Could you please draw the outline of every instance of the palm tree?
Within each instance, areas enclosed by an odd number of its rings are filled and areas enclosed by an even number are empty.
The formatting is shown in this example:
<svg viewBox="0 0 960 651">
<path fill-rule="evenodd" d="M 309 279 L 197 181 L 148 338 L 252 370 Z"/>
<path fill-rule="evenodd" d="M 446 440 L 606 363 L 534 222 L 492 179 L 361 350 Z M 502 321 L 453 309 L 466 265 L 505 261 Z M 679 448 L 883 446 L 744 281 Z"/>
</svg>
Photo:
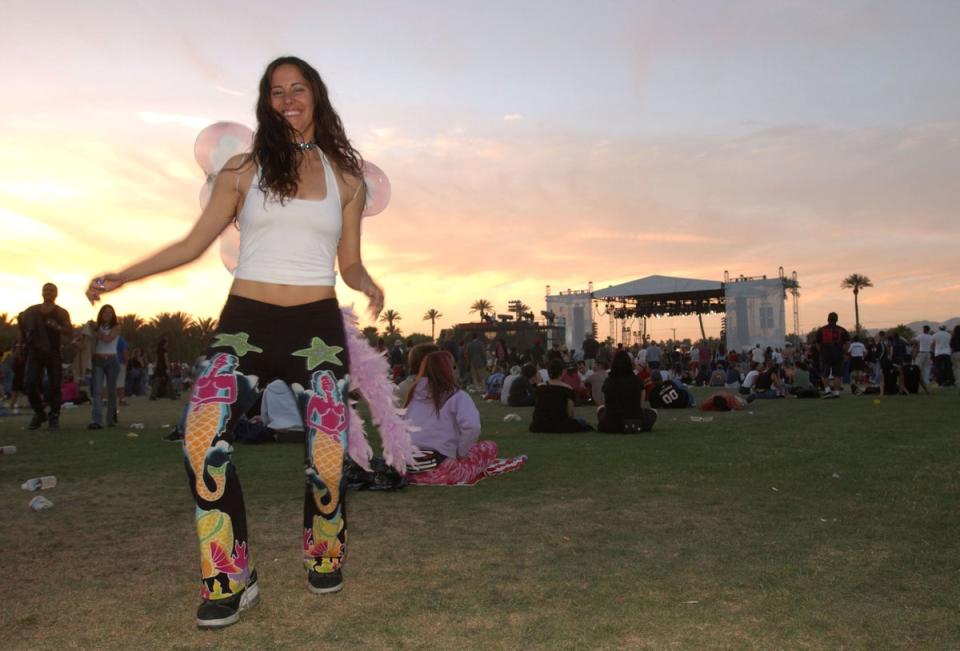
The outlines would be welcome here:
<svg viewBox="0 0 960 651">
<path fill-rule="evenodd" d="M 530 307 L 523 303 L 518 301 L 511 310 L 516 314 L 516 320 L 520 321 L 526 313 L 530 312 Z"/>
<path fill-rule="evenodd" d="M 0 350 L 4 350 L 12 346 L 18 336 L 18 326 L 16 322 L 16 317 L 11 317 L 6 313 L 0 313 Z"/>
<path fill-rule="evenodd" d="M 862 288 L 873 287 L 872 281 L 865 275 L 854 273 L 843 280 L 841 284 L 841 289 L 852 289 L 854 295 L 855 305 L 855 329 L 858 334 L 861 330 L 859 316 L 858 296 Z"/>
<path fill-rule="evenodd" d="M 399 313 L 392 309 L 386 309 L 378 320 L 381 322 L 387 322 L 387 327 L 384 334 L 391 335 L 397 334 L 398 330 L 394 323 L 396 321 L 403 320 Z"/>
<path fill-rule="evenodd" d="M 146 322 L 143 318 L 133 312 L 129 314 L 118 315 L 118 320 L 120 328 L 120 334 L 128 344 L 131 349 L 146 346 L 144 329 Z"/>
<path fill-rule="evenodd" d="M 362 329 L 362 333 L 365 338 L 371 346 L 375 348 L 377 345 L 379 334 L 376 326 L 368 326 Z"/>
<path fill-rule="evenodd" d="M 211 317 L 195 319 L 191 328 L 193 332 L 197 335 L 200 340 L 205 342 L 215 331 L 217 326 L 217 320 Z"/>
<path fill-rule="evenodd" d="M 481 322 L 484 320 L 486 312 L 492 312 L 494 308 L 491 302 L 486 299 L 482 298 L 475 301 L 472 305 L 470 311 L 471 313 L 476 312 L 480 313 Z"/>
<path fill-rule="evenodd" d="M 162 312 L 152 318 L 148 325 L 155 337 L 154 344 L 161 337 L 166 337 L 168 341 L 168 352 L 170 361 L 193 360 L 200 352 L 202 348 L 199 341 L 190 341 L 190 333 L 194 324 L 194 319 L 188 314 L 179 311 L 174 313 Z"/>
<path fill-rule="evenodd" d="M 431 308 L 423 315 L 423 320 L 431 320 L 431 339 L 435 339 L 435 321 L 439 318 L 443 316 L 438 310 Z"/>
</svg>

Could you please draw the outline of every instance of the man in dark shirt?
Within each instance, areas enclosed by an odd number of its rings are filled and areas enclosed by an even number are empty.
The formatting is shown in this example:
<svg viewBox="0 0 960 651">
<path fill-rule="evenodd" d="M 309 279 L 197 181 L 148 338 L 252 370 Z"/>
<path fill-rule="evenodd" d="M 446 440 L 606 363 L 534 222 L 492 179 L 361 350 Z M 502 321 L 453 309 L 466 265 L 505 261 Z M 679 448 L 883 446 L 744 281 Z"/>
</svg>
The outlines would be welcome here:
<svg viewBox="0 0 960 651">
<path fill-rule="evenodd" d="M 600 345 L 596 338 L 593 337 L 592 334 L 587 334 L 582 345 L 583 354 L 583 358 L 586 364 L 588 370 L 593 371 Z"/>
<path fill-rule="evenodd" d="M 532 381 L 536 375 L 536 367 L 531 364 L 525 364 L 521 371 L 521 375 L 517 377 L 511 382 L 507 401 L 509 406 L 534 406 L 534 395 Z"/>
<path fill-rule="evenodd" d="M 838 398 L 842 382 L 842 369 L 846 348 L 850 341 L 850 337 L 848 331 L 837 325 L 838 316 L 834 311 L 828 314 L 828 324 L 817 330 L 816 341 L 820 349 L 821 372 L 826 386 L 823 398 Z M 829 384 L 826 383 L 829 377 Z"/>
<path fill-rule="evenodd" d="M 21 341 L 26 345 L 27 357 L 24 384 L 34 414 L 28 426 L 30 430 L 37 430 L 43 422 L 49 420 L 49 429 L 59 429 L 62 361 L 61 354 L 61 337 L 73 334 L 69 314 L 65 309 L 55 304 L 58 293 L 57 287 L 49 282 L 42 287 L 43 303 L 29 307 L 17 316 Z M 50 412 L 47 416 L 41 391 L 44 370 L 47 374 Z"/>
<path fill-rule="evenodd" d="M 486 347 L 483 341 L 479 339 L 478 335 L 475 331 L 471 337 L 471 341 L 467 345 L 465 353 L 469 367 L 471 381 L 478 391 L 484 391 L 487 376 L 486 355 Z"/>
</svg>

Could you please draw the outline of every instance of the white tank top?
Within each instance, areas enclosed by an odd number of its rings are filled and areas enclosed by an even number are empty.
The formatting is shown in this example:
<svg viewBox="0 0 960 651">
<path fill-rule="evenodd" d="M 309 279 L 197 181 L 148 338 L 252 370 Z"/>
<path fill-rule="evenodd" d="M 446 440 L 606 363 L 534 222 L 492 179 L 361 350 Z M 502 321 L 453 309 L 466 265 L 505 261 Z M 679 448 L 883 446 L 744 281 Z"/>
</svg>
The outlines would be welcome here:
<svg viewBox="0 0 960 651">
<path fill-rule="evenodd" d="M 96 340 L 96 344 L 94 354 L 99 355 L 116 355 L 118 351 L 119 335 L 112 340 L 113 341 L 107 342 L 101 341 L 98 337 Z M 107 333 L 101 328 L 97 330 L 103 334 Z"/>
<path fill-rule="evenodd" d="M 255 174 L 238 218 L 240 235 L 239 258 L 234 273 L 234 278 L 280 284 L 299 285 L 334 286 L 336 281 L 334 263 L 342 228 L 342 211 L 339 190 L 333 169 L 325 155 L 321 152 L 327 192 L 323 200 L 288 199 L 283 203 L 264 194 L 259 187 L 260 171 Z"/>
</svg>

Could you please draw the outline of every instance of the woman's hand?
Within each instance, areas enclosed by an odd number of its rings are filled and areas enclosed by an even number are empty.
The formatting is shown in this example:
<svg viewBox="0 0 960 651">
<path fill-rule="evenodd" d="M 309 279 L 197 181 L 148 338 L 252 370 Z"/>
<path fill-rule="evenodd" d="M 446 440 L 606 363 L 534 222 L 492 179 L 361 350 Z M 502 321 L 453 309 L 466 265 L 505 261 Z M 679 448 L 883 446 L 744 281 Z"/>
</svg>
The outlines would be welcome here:
<svg viewBox="0 0 960 651">
<path fill-rule="evenodd" d="M 93 304 L 100 300 L 100 295 L 120 288 L 124 283 L 120 275 L 115 273 L 108 273 L 99 276 L 92 279 L 85 293 L 88 300 Z"/>
<path fill-rule="evenodd" d="M 375 323 L 384 306 L 384 292 L 371 278 L 365 285 L 363 293 L 367 296 L 369 303 L 368 309 L 372 319 Z"/>
</svg>

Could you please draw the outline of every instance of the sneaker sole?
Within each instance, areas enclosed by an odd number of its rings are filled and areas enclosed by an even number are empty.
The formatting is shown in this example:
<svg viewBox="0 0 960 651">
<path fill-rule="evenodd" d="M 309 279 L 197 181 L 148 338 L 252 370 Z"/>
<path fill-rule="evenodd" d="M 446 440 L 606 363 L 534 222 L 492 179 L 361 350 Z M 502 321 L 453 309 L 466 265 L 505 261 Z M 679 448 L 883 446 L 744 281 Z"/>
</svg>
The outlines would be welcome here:
<svg viewBox="0 0 960 651">
<path fill-rule="evenodd" d="M 320 595 L 327 594 L 331 594 L 339 592 L 343 589 L 343 582 L 335 586 L 327 588 L 317 588 L 312 585 L 308 582 L 307 586 L 309 591 L 313 594 Z"/>
<path fill-rule="evenodd" d="M 237 622 L 240 617 L 240 613 L 254 607 L 260 603 L 258 583 L 248 586 L 241 597 L 239 609 L 233 614 L 224 618 L 209 620 L 205 620 L 197 619 L 197 626 L 201 629 L 218 629 L 227 627 Z"/>
</svg>

